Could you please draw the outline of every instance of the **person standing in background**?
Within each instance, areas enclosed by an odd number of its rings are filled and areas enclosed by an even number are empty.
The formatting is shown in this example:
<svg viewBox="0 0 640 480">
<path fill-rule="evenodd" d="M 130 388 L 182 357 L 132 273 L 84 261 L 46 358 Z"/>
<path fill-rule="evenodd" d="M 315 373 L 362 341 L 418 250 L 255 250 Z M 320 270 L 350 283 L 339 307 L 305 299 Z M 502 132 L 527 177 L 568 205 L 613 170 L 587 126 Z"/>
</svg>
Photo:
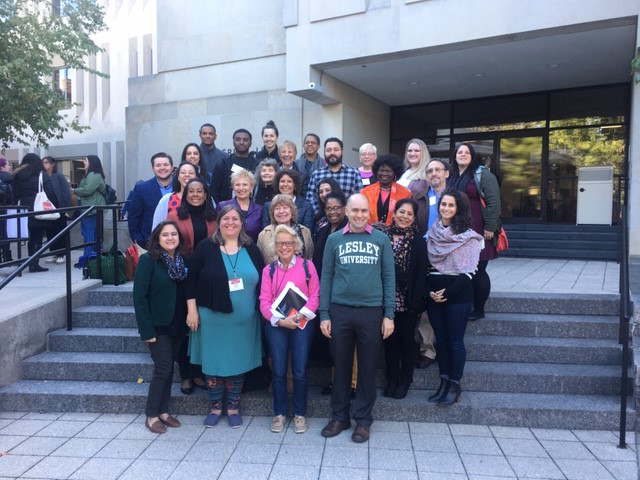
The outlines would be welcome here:
<svg viewBox="0 0 640 480">
<path fill-rule="evenodd" d="M 68 183 L 65 177 L 57 171 L 57 162 L 52 156 L 46 156 L 42 159 L 42 163 L 44 172 L 49 178 L 54 197 L 50 199 L 57 208 L 65 208 L 71 206 L 71 191 Z M 46 228 L 47 240 L 51 240 L 66 227 L 67 217 L 65 213 L 61 213 L 59 218 L 50 222 Z M 52 263 L 63 264 L 65 261 L 65 257 L 62 253 L 57 255 L 49 257 L 44 263 Z M 51 251 L 62 249 L 65 247 L 65 239 L 62 237 L 49 246 Z"/>
<path fill-rule="evenodd" d="M 152 227 L 154 214 L 158 203 L 164 195 L 171 193 L 172 189 L 173 161 L 169 154 L 162 152 L 154 154 L 151 158 L 151 164 L 154 176 L 146 181 L 135 186 L 130 200 L 127 214 L 128 216 L 128 228 L 131 239 L 144 248 L 150 235 Z"/>
<path fill-rule="evenodd" d="M 204 166 L 206 170 L 208 184 L 211 184 L 213 173 L 217 164 L 230 156 L 216 147 L 215 142 L 217 135 L 216 129 L 211 123 L 205 123 L 200 127 L 199 134 L 201 142 L 200 149 L 204 162 Z"/>
<path fill-rule="evenodd" d="M 304 137 L 303 144 L 304 151 L 296 161 L 296 165 L 303 178 L 303 193 L 306 197 L 308 190 L 308 186 L 311 174 L 317 170 L 326 166 L 324 159 L 318 153 L 320 146 L 320 137 L 314 133 L 309 133 Z"/>
</svg>

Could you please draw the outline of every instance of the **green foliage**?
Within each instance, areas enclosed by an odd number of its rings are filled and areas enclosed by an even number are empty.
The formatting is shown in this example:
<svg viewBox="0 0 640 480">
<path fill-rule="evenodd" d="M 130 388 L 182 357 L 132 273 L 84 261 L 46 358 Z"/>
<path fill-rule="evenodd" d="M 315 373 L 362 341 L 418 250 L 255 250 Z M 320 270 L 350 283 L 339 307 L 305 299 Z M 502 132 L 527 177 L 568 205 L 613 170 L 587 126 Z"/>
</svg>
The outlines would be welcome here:
<svg viewBox="0 0 640 480">
<path fill-rule="evenodd" d="M 25 145 L 34 144 L 46 146 L 50 138 L 61 139 L 67 130 L 82 131 L 89 127 L 81 126 L 76 116 L 72 118 L 59 112 L 69 106 L 54 89 L 52 79 L 53 65 L 88 71 L 103 76 L 102 74 L 87 67 L 86 58 L 101 51 L 91 38 L 92 35 L 105 29 L 103 9 L 91 0 L 62 0 L 55 2 L 48 0 L 0 0 L 0 103 L 2 110 L 0 117 L 0 140 L 5 149 L 10 142 L 16 141 Z M 62 15 L 52 15 L 53 3 L 59 3 Z"/>
<path fill-rule="evenodd" d="M 640 53 L 639 53 L 632 59 L 631 64 L 631 74 L 634 78 L 636 84 L 640 84 Z"/>
</svg>

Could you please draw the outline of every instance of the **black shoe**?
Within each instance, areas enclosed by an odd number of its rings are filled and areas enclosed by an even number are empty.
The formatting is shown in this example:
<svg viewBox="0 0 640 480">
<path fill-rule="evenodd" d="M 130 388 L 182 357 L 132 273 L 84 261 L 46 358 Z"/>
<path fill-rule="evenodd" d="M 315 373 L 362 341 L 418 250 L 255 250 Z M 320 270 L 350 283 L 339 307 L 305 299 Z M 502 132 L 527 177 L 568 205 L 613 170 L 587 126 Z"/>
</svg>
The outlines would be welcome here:
<svg viewBox="0 0 640 480">
<path fill-rule="evenodd" d="M 182 382 L 180 389 L 182 394 L 187 395 L 191 395 L 195 389 L 191 380 L 187 380 L 187 381 Z M 184 385 L 188 385 L 189 386 L 184 386 Z"/>
<path fill-rule="evenodd" d="M 436 392 L 430 396 L 428 398 L 428 402 L 434 403 L 439 401 L 440 398 L 445 390 L 448 383 L 448 380 L 441 378 L 440 384 Z"/>
<path fill-rule="evenodd" d="M 321 431 L 321 435 L 326 438 L 330 438 L 335 436 L 339 434 L 344 430 L 351 428 L 351 422 L 348 420 L 343 422 L 336 420 L 331 419 L 328 423 Z"/>
<path fill-rule="evenodd" d="M 475 321 L 481 319 L 485 317 L 485 315 L 484 311 L 479 311 L 473 310 L 470 314 L 468 320 L 471 321 Z"/>
<path fill-rule="evenodd" d="M 401 382 L 397 387 L 393 393 L 393 398 L 398 399 L 402 399 L 406 397 L 409 389 L 410 383 Z"/>
<path fill-rule="evenodd" d="M 388 397 L 393 397 L 394 393 L 398 387 L 398 383 L 395 381 L 388 381 L 388 382 L 383 391 L 383 396 Z"/>
<path fill-rule="evenodd" d="M 441 407 L 445 407 L 450 406 L 459 401 L 461 393 L 461 389 L 459 383 L 448 381 L 448 387 L 438 401 L 437 405 Z"/>
<path fill-rule="evenodd" d="M 428 357 L 424 356 L 421 355 L 417 361 L 415 367 L 418 369 L 425 369 L 435 363 L 435 359 L 432 359 Z"/>
<path fill-rule="evenodd" d="M 43 267 L 38 264 L 34 264 L 29 266 L 29 272 L 31 273 L 44 272 L 49 271 L 49 269 Z"/>
<path fill-rule="evenodd" d="M 322 388 L 321 393 L 321 395 L 323 395 L 327 396 L 332 394 L 332 383 L 329 384 Z"/>
</svg>

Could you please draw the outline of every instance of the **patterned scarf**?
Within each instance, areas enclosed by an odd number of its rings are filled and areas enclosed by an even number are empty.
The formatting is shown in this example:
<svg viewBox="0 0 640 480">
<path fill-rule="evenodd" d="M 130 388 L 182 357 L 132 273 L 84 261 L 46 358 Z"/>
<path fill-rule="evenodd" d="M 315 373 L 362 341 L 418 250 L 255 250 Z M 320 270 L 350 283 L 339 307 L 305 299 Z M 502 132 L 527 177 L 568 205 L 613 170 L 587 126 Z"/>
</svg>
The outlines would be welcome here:
<svg viewBox="0 0 640 480">
<path fill-rule="evenodd" d="M 427 247 L 429 260 L 432 266 L 439 272 L 446 275 L 452 275 L 473 272 L 477 268 L 480 252 L 484 247 L 484 238 L 474 231 L 470 229 L 462 233 L 458 234 L 453 233 L 449 227 L 444 227 L 439 218 L 431 227 L 428 232 Z"/>
<path fill-rule="evenodd" d="M 408 287 L 408 276 L 411 260 L 411 247 L 416 230 L 414 225 L 404 228 L 398 227 L 394 221 L 391 225 L 383 229 L 390 239 L 394 256 L 395 264 L 396 281 L 398 290 L 404 292 Z M 393 235 L 400 235 L 399 241 L 395 242 Z"/>
<path fill-rule="evenodd" d="M 300 239 L 302 243 L 302 249 L 300 253 L 300 255 L 304 258 L 306 258 L 306 250 L 305 239 L 303 235 L 301 227 L 299 223 L 295 223 L 294 225 L 292 222 L 291 227 L 295 232 Z"/>
<path fill-rule="evenodd" d="M 161 258 L 164 264 L 167 268 L 169 277 L 173 280 L 181 282 L 185 280 L 187 276 L 187 269 L 186 269 L 183 257 L 177 252 L 175 254 L 175 259 L 172 259 L 165 251 L 161 251 Z"/>
</svg>

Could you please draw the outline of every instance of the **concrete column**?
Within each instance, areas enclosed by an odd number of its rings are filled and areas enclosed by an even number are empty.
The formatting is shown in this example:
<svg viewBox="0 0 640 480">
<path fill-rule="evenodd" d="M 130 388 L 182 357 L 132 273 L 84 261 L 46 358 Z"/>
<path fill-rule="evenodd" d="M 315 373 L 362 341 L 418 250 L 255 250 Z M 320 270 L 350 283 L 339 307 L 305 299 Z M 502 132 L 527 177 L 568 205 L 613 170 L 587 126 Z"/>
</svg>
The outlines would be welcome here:
<svg viewBox="0 0 640 480">
<path fill-rule="evenodd" d="M 630 256 L 640 258 L 640 84 L 635 84 L 635 75 L 632 81 L 632 86 L 631 103 L 629 124 L 631 128 L 630 132 L 628 149 L 629 153 L 629 185 L 628 189 L 629 195 L 628 203 L 629 207 L 629 214 L 628 218 L 629 226 L 629 240 Z M 636 52 L 640 52 L 640 24 L 639 22 L 636 37 Z"/>
</svg>

